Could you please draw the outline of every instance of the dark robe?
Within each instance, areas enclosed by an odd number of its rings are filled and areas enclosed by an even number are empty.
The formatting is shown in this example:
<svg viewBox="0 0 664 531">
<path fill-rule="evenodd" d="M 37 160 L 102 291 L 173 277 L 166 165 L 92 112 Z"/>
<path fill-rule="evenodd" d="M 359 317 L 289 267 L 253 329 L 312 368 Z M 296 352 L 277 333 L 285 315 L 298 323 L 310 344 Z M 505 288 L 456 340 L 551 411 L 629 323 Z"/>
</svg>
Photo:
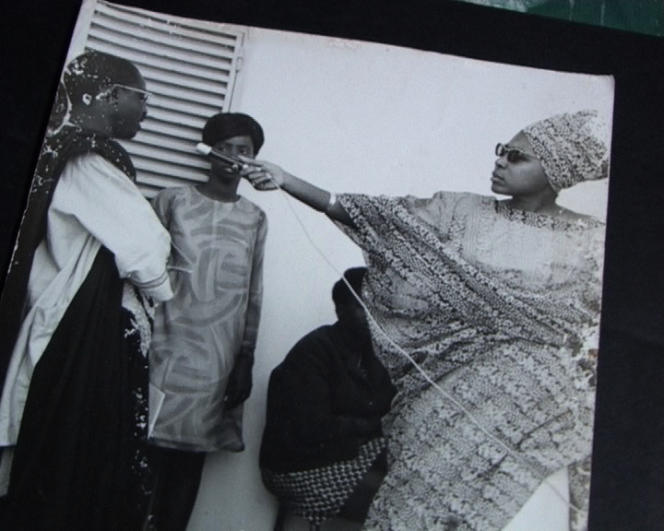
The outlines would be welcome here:
<svg viewBox="0 0 664 531">
<path fill-rule="evenodd" d="M 271 374 L 268 391 L 266 424 L 263 436 L 260 457 L 261 467 L 277 472 L 288 472 L 315 468 L 339 461 L 355 458 L 361 445 L 369 439 L 381 436 L 380 419 L 389 409 L 395 392 L 386 369 L 374 355 L 370 340 L 361 341 L 348 337 L 338 324 L 319 328 L 308 334 L 295 345 L 284 360 Z"/>
</svg>

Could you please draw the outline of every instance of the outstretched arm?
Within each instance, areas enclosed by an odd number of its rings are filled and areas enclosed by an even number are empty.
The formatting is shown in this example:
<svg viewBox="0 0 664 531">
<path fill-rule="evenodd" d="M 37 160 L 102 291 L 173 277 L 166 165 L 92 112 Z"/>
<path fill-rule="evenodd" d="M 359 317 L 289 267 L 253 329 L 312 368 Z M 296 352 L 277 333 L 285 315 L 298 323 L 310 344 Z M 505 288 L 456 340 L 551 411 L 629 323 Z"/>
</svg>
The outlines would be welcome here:
<svg viewBox="0 0 664 531">
<path fill-rule="evenodd" d="M 353 225 L 351 217 L 341 204 L 337 203 L 335 195 L 291 174 L 275 164 L 269 162 L 243 158 L 243 160 L 251 165 L 249 169 L 241 174 L 258 190 L 273 190 L 279 188 L 285 191 L 290 195 L 314 209 L 324 213 L 333 220 L 338 221 L 349 226 Z"/>
</svg>

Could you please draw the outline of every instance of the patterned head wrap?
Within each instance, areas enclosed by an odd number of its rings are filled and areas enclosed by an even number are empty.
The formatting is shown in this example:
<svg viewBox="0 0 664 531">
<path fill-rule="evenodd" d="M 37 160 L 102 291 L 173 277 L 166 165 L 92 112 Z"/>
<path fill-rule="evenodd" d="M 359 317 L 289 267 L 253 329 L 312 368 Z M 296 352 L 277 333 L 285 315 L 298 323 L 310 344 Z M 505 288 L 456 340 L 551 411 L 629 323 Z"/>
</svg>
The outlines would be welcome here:
<svg viewBox="0 0 664 531">
<path fill-rule="evenodd" d="M 254 151 L 254 155 L 258 153 L 264 141 L 264 136 L 262 128 L 256 120 L 246 114 L 240 113 L 219 113 L 209 118 L 204 127 L 202 134 L 202 139 L 204 143 L 212 146 L 218 142 L 237 136 L 249 136 L 252 140 Z"/>
<path fill-rule="evenodd" d="M 524 128 L 523 131 L 544 169 L 547 178 L 552 188 L 557 192 L 583 181 L 606 178 L 608 174 L 608 150 L 607 143 L 604 139 L 608 131 L 606 126 L 599 121 L 597 111 L 585 110 L 574 113 L 561 114 L 536 122 Z"/>
</svg>

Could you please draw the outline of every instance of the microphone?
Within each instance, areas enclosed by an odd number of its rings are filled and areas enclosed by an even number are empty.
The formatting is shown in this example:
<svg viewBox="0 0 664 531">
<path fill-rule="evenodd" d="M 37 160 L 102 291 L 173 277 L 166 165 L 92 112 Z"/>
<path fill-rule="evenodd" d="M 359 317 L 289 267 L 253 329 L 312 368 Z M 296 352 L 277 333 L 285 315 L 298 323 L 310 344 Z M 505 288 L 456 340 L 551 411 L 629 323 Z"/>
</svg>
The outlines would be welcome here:
<svg viewBox="0 0 664 531">
<path fill-rule="evenodd" d="M 246 171 L 250 169 L 252 165 L 244 162 L 234 157 L 225 154 L 204 143 L 198 143 L 196 146 L 196 150 L 203 155 L 216 159 L 228 165 L 233 171 L 238 173 L 242 171 Z"/>
</svg>

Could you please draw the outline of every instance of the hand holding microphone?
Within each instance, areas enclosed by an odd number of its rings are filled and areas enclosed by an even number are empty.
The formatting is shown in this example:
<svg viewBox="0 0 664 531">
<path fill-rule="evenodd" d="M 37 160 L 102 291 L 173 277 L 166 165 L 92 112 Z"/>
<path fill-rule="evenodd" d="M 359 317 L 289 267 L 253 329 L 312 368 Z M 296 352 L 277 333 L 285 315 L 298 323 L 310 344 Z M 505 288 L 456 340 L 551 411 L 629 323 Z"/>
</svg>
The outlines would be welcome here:
<svg viewBox="0 0 664 531">
<path fill-rule="evenodd" d="M 281 188 L 284 184 L 286 173 L 284 170 L 275 164 L 265 161 L 259 161 L 242 156 L 238 156 L 241 162 L 248 164 L 249 168 L 240 174 L 247 179 L 256 190 L 265 191 L 269 191 Z"/>
<path fill-rule="evenodd" d="M 256 190 L 265 191 L 278 189 L 284 183 L 284 171 L 276 165 L 268 162 L 255 160 L 251 158 L 240 155 L 236 158 L 228 155 L 204 143 L 198 143 L 196 146 L 197 151 L 202 154 L 221 161 L 242 177 L 246 178 Z"/>
<path fill-rule="evenodd" d="M 219 160 L 229 167 L 235 172 L 240 173 L 248 170 L 249 164 L 242 161 L 234 157 L 228 155 L 202 142 L 196 145 L 196 150 L 200 153 L 209 157 Z"/>
<path fill-rule="evenodd" d="M 248 180 L 254 188 L 260 191 L 281 190 L 318 211 L 323 212 L 329 217 L 334 220 L 350 226 L 354 225 L 350 216 L 343 206 L 337 201 L 335 194 L 314 185 L 286 171 L 279 166 L 270 162 L 253 159 L 239 154 L 237 158 L 228 156 L 204 144 L 198 144 L 197 148 L 200 152 L 223 161 L 227 164 L 238 165 L 233 167 L 240 175 Z"/>
</svg>

